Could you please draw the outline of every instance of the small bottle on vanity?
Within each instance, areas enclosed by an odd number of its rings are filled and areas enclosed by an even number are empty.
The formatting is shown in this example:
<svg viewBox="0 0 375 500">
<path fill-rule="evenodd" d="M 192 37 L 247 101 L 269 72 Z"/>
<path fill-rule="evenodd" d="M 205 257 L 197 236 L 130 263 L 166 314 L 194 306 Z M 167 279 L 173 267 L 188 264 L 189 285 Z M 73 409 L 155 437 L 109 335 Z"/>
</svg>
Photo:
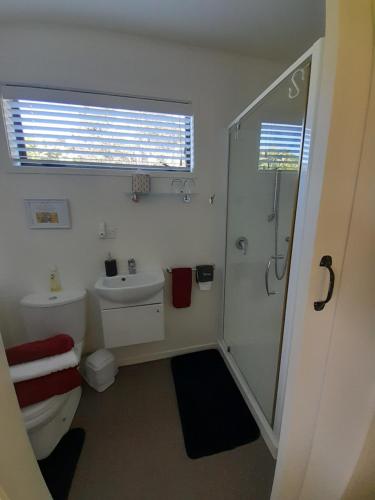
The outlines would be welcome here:
<svg viewBox="0 0 375 500">
<path fill-rule="evenodd" d="M 116 259 L 114 259 L 111 255 L 111 253 L 108 253 L 108 257 L 106 261 L 105 259 L 105 264 L 106 276 L 111 277 L 116 276 L 118 273 L 117 268 L 117 264 Z"/>
</svg>

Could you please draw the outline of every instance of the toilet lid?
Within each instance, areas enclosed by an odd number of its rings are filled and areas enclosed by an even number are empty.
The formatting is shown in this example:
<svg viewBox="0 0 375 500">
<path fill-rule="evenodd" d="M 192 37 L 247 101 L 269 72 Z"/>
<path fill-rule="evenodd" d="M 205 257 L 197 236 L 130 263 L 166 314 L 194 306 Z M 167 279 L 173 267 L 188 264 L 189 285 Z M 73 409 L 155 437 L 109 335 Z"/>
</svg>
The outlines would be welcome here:
<svg viewBox="0 0 375 500">
<path fill-rule="evenodd" d="M 82 299 L 86 296 L 86 290 L 66 290 L 59 292 L 35 293 L 26 296 L 21 300 L 21 304 L 25 306 L 32 307 L 52 307 L 67 304 L 78 301 Z"/>
</svg>

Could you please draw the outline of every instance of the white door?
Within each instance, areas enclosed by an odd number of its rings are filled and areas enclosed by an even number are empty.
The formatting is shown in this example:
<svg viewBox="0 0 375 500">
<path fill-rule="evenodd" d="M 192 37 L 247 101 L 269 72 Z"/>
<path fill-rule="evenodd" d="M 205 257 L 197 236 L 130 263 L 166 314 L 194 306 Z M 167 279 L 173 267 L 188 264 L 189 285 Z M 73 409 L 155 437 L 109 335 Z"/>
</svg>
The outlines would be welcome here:
<svg viewBox="0 0 375 500">
<path fill-rule="evenodd" d="M 354 469 L 370 425 L 373 409 L 374 385 L 374 270 L 373 261 L 375 254 L 373 226 L 374 174 L 375 153 L 373 147 L 375 104 L 369 108 L 369 94 L 373 59 L 371 1 L 355 2 L 348 0 L 327 2 L 327 28 L 322 87 L 317 125 L 321 131 L 321 143 L 328 134 L 328 152 L 314 150 L 318 154 L 324 155 L 325 172 L 311 270 L 305 285 L 306 300 L 294 314 L 296 328 L 293 333 L 284 411 L 276 472 L 272 499 L 307 499 L 338 500 L 342 498 Z M 336 287 L 331 301 L 322 311 L 314 311 L 313 303 L 327 294 L 328 272 L 319 266 L 322 255 L 331 255 L 336 276 Z M 365 137 L 366 117 L 369 110 L 368 130 Z"/>
</svg>

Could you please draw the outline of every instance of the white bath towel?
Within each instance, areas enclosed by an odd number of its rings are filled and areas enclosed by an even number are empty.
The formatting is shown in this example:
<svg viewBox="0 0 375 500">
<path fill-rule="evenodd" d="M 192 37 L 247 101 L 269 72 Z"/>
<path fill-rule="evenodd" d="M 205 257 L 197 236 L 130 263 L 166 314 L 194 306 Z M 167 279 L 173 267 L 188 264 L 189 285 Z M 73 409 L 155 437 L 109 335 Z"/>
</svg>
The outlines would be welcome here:
<svg viewBox="0 0 375 500">
<path fill-rule="evenodd" d="M 29 362 L 11 366 L 10 371 L 11 378 L 14 383 L 22 381 L 36 378 L 69 368 L 77 366 L 79 364 L 79 360 L 73 348 L 72 350 L 62 354 L 52 356 Z"/>
</svg>

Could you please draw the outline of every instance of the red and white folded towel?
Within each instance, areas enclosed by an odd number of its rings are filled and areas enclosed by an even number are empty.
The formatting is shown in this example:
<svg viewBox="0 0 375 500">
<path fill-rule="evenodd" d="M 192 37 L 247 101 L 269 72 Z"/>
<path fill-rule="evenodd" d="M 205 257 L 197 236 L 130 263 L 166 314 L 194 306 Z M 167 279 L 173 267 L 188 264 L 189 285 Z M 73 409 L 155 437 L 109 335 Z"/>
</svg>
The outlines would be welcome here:
<svg viewBox="0 0 375 500">
<path fill-rule="evenodd" d="M 76 368 L 70 368 L 65 370 L 53 373 L 46 376 L 16 383 L 14 385 L 19 404 L 21 408 L 43 401 L 56 395 L 60 395 L 72 390 L 82 384 L 82 379 L 80 374 Z"/>
<path fill-rule="evenodd" d="M 10 373 L 13 383 L 29 380 L 45 376 L 52 373 L 59 372 L 66 369 L 75 367 L 78 365 L 79 361 L 77 356 L 73 349 L 65 353 L 36 360 L 16 365 L 10 367 Z"/>
<path fill-rule="evenodd" d="M 13 383 L 29 380 L 78 366 L 79 360 L 73 348 L 74 344 L 73 340 L 69 336 L 61 334 L 44 340 L 21 345 L 10 349 L 7 353 L 13 363 L 15 358 L 19 361 L 15 364 L 10 365 L 10 373 Z"/>
<path fill-rule="evenodd" d="M 11 376 L 21 408 L 69 391 L 81 385 L 82 379 L 77 369 L 79 359 L 74 350 L 74 341 L 69 335 L 59 334 L 43 340 L 28 343 L 13 347 L 6 350 Z"/>
<path fill-rule="evenodd" d="M 15 365 L 41 359 L 43 358 L 60 354 L 67 352 L 74 348 L 74 341 L 69 335 L 60 333 L 42 340 L 30 342 L 19 345 L 6 349 L 6 354 L 9 366 Z"/>
</svg>

